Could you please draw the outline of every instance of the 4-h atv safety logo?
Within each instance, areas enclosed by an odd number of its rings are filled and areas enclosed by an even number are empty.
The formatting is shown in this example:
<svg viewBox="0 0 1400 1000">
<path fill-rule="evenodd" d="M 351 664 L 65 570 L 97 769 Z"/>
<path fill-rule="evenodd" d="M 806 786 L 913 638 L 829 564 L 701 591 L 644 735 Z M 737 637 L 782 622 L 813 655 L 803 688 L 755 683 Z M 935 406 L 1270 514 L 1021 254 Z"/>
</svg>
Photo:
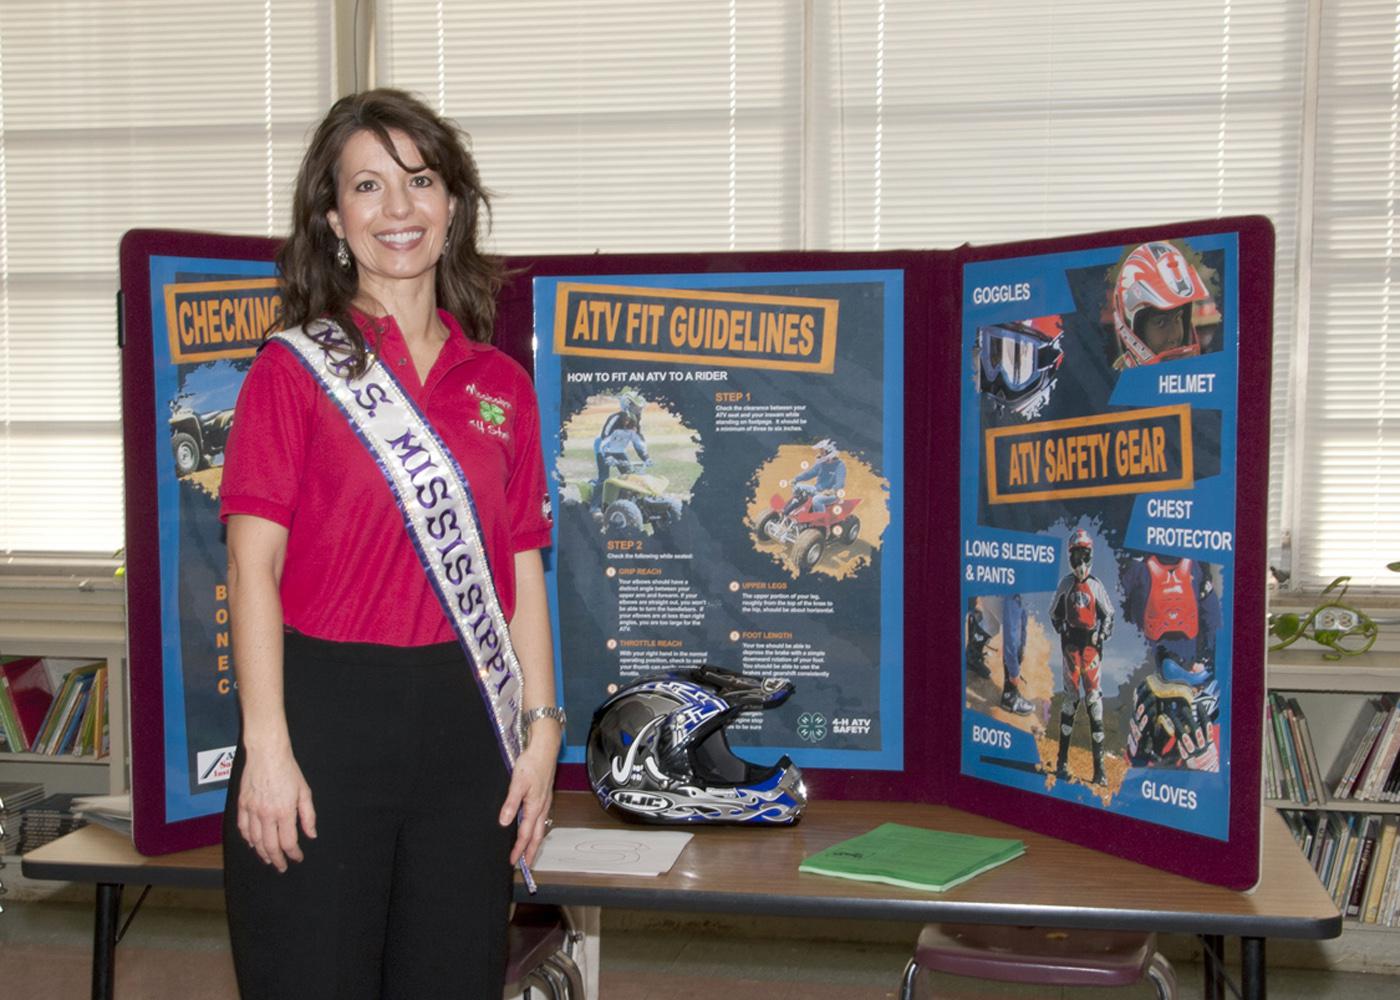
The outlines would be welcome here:
<svg viewBox="0 0 1400 1000">
<path fill-rule="evenodd" d="M 801 739 L 815 743 L 824 739 L 827 734 L 827 722 L 822 714 L 809 712 L 801 715 L 798 720 L 797 727 L 797 733 Z"/>
<path fill-rule="evenodd" d="M 499 425 L 505 422 L 505 414 L 503 408 L 495 402 L 482 398 L 479 402 L 479 411 L 483 420 L 489 424 Z"/>
</svg>

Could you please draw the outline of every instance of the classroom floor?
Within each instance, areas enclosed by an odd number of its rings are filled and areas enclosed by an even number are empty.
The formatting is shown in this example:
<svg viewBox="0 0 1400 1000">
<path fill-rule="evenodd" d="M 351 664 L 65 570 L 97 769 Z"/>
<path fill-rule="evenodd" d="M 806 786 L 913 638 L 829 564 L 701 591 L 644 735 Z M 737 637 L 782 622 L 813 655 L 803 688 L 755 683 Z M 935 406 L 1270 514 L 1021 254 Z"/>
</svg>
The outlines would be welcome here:
<svg viewBox="0 0 1400 1000">
<path fill-rule="evenodd" d="M 603 1000 L 744 1000 L 872 1000 L 895 997 L 909 947 L 896 942 L 806 941 L 790 937 L 772 939 L 735 931 L 698 932 L 694 927 L 651 928 L 624 920 L 619 927 L 605 922 L 600 992 Z M 222 913 L 212 908 L 153 907 L 141 910 L 118 949 L 116 995 L 121 1000 L 237 1000 Z M 7 998 L 81 998 L 90 995 L 91 908 L 79 902 L 7 902 L 0 918 L 0 992 Z M 1267 987 L 1272 1000 L 1391 1000 L 1400 995 L 1400 976 L 1271 968 Z M 1051 990 L 978 983 L 939 975 L 937 997 L 1019 998 L 1071 996 Z M 1182 998 L 1201 996 L 1201 966 L 1178 961 Z M 1156 992 L 1146 985 L 1126 990 L 1073 990 L 1072 997 L 1152 997 Z M 927 976 L 920 983 L 919 998 L 934 997 Z M 1273 954 L 1281 956 L 1286 945 L 1275 941 Z"/>
</svg>

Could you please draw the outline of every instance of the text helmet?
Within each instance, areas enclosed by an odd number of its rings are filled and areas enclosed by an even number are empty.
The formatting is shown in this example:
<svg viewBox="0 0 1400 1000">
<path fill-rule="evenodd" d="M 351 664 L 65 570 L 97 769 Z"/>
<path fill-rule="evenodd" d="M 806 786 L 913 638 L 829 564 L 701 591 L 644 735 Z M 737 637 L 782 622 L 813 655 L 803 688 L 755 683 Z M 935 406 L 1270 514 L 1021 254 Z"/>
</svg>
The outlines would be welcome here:
<svg viewBox="0 0 1400 1000">
<path fill-rule="evenodd" d="M 1176 246 L 1167 242 L 1150 242 L 1136 247 L 1122 263 L 1112 295 L 1114 330 L 1120 345 L 1120 363 L 1128 368 L 1200 354 L 1200 341 L 1196 330 L 1191 303 L 1208 301 L 1210 296 L 1199 273 Z M 1159 352 L 1153 350 L 1143 338 L 1142 326 L 1148 308 L 1163 311 L 1183 310 L 1184 341 L 1182 345 Z"/>
<path fill-rule="evenodd" d="M 603 808 L 640 821 L 661 824 L 723 823 L 788 824 L 797 820 L 806 805 L 806 792 L 800 770 L 784 755 L 773 767 L 760 767 L 733 754 L 723 728 L 741 712 L 777 707 L 795 690 L 789 680 L 754 678 L 710 666 L 701 666 L 638 679 L 611 696 L 594 714 L 587 742 L 586 763 L 590 783 Z"/>
</svg>

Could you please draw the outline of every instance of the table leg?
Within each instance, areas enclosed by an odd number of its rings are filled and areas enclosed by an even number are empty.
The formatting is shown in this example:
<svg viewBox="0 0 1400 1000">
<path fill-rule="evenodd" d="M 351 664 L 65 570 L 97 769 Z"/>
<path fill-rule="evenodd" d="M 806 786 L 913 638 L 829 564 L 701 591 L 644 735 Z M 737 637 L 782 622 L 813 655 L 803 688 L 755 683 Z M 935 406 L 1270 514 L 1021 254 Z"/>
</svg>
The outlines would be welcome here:
<svg viewBox="0 0 1400 1000">
<path fill-rule="evenodd" d="M 1224 1000 L 1223 983 L 1224 937 L 1219 935 L 1203 935 L 1199 936 L 1203 946 L 1203 963 L 1204 975 L 1203 996 L 1204 1000 Z"/>
<path fill-rule="evenodd" d="M 586 1000 L 599 1000 L 599 983 L 601 932 L 601 908 L 596 906 L 570 906 L 565 908 L 573 924 L 575 931 L 583 935 L 581 953 L 575 956 L 575 960 L 583 975 Z"/>
<path fill-rule="evenodd" d="M 1243 1000 L 1266 1000 L 1265 939 L 1260 937 L 1241 937 L 1241 987 Z"/>
<path fill-rule="evenodd" d="M 123 884 L 106 882 L 96 884 L 96 892 L 91 993 L 92 1000 L 112 1000 L 114 993 L 115 951 Z"/>
</svg>

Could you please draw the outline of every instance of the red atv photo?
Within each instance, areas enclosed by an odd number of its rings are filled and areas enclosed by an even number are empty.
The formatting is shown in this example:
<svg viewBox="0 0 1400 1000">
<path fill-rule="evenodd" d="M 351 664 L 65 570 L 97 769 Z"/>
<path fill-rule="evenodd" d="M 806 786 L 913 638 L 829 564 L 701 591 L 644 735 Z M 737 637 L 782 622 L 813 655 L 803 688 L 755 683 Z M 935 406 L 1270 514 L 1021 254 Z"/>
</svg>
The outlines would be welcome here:
<svg viewBox="0 0 1400 1000">
<path fill-rule="evenodd" d="M 792 500 L 785 499 L 781 493 L 773 494 L 770 503 L 771 509 L 760 518 L 754 531 L 760 541 L 773 541 L 789 546 L 789 557 L 799 573 L 809 572 L 818 564 L 830 546 L 847 546 L 859 539 L 860 519 L 853 513 L 862 501 L 858 498 L 843 497 L 831 499 L 820 510 L 816 509 L 817 489 L 809 483 L 795 485 Z"/>
</svg>

